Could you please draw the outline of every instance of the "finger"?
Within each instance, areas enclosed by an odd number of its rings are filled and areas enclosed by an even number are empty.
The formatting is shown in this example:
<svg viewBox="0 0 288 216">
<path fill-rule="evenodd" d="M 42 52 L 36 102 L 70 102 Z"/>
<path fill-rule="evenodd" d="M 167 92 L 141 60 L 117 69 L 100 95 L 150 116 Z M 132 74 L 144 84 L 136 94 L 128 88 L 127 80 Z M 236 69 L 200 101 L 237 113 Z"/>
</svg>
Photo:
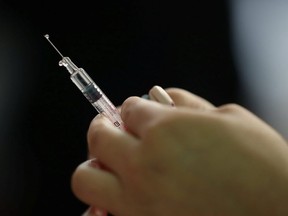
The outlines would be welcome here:
<svg viewBox="0 0 288 216">
<path fill-rule="evenodd" d="M 93 162 L 92 164 L 90 160 L 83 163 L 77 167 L 72 176 L 71 183 L 72 190 L 77 198 L 88 205 L 92 206 L 96 206 L 100 209 L 107 209 L 108 207 L 115 206 L 120 195 L 119 195 L 121 190 L 120 183 L 119 179 L 111 173 L 98 168 L 93 166 Z"/>
<path fill-rule="evenodd" d="M 89 127 L 87 135 L 88 144 L 89 152 L 90 156 L 95 157 L 100 161 L 100 163 L 110 170 L 114 172 L 119 174 L 121 170 L 125 169 L 125 165 L 124 161 L 128 160 L 130 155 L 134 148 L 134 146 L 138 144 L 138 140 L 136 138 L 114 126 L 106 117 L 99 115 L 93 119 Z"/>
<path fill-rule="evenodd" d="M 167 104 L 165 105 L 173 106 L 175 105 L 171 97 L 167 93 L 164 89 L 159 86 L 156 85 L 152 87 L 149 91 L 149 97 L 150 99 L 158 102 L 162 104 Z"/>
<path fill-rule="evenodd" d="M 168 118 L 166 117 L 170 115 L 168 112 L 172 112 L 174 110 L 173 108 L 172 110 L 170 106 L 163 105 L 157 102 L 137 97 L 133 96 L 135 97 L 130 97 L 123 102 L 122 106 L 121 117 L 124 122 L 125 126 L 128 130 L 129 131 L 136 135 L 136 136 L 141 137 L 146 133 L 146 129 L 149 128 L 149 125 L 152 124 L 162 118 Z"/>
<path fill-rule="evenodd" d="M 205 99 L 194 94 L 186 90 L 178 88 L 166 88 L 165 90 L 170 97 L 171 97 L 174 102 L 176 107 L 182 106 L 189 107 L 195 109 L 205 109 L 203 110 L 209 109 L 207 110 L 213 109 L 216 107 L 211 103 Z"/>
</svg>

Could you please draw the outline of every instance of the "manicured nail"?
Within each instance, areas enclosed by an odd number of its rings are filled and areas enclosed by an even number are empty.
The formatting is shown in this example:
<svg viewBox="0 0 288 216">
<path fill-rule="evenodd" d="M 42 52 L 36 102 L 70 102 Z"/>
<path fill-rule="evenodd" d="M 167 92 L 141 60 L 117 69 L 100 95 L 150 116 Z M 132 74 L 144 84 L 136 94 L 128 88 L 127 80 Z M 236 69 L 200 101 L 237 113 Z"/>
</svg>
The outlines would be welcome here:
<svg viewBox="0 0 288 216">
<path fill-rule="evenodd" d="M 161 87 L 156 85 L 155 87 L 154 85 L 154 87 L 150 89 L 149 93 L 149 97 L 150 99 L 158 102 L 162 104 L 170 105 L 171 106 L 175 106 L 174 101 L 172 99 L 165 90 Z"/>
</svg>

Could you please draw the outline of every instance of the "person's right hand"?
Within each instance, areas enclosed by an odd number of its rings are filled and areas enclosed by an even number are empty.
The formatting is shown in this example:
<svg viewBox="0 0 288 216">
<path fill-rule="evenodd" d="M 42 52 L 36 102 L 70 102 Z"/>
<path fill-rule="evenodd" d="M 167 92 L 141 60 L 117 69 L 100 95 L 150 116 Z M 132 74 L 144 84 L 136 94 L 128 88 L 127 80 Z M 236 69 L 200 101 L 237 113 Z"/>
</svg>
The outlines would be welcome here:
<svg viewBox="0 0 288 216">
<path fill-rule="evenodd" d="M 92 167 L 89 162 L 85 162 L 77 168 L 72 178 L 72 188 L 76 196 L 85 203 L 105 209 L 116 216 L 120 216 L 193 215 L 201 216 L 208 215 L 230 216 L 243 215 L 270 215 L 284 216 L 288 215 L 288 209 L 286 203 L 288 199 L 288 147 L 284 139 L 272 128 L 249 111 L 237 105 L 232 104 L 216 107 L 207 101 L 184 90 L 172 88 L 166 90 L 175 101 L 176 109 L 137 97 L 130 97 L 123 104 L 121 108 L 121 115 L 128 132 L 115 128 L 106 118 L 100 117 L 94 119 L 91 123 L 88 133 L 88 139 L 90 154 L 102 163 L 108 170 L 97 169 Z"/>
</svg>

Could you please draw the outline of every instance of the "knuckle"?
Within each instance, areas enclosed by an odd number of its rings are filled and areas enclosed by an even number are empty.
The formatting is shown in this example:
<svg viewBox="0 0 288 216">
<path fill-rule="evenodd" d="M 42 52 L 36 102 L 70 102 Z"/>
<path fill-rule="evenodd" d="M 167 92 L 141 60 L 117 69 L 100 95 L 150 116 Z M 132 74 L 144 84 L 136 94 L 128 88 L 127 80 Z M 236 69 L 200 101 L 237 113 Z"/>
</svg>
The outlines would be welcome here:
<svg viewBox="0 0 288 216">
<path fill-rule="evenodd" d="M 151 136 L 155 137 L 163 135 L 163 133 L 169 133 L 175 125 L 175 119 L 169 116 L 166 116 L 162 118 L 158 118 L 156 122 L 156 120 L 151 122 L 149 126 L 149 127 L 146 128 L 146 134 L 147 136 Z"/>
<path fill-rule="evenodd" d="M 226 113 L 232 113 L 241 111 L 241 113 L 243 109 L 239 104 L 233 103 L 228 103 L 230 104 L 226 104 L 218 107 L 217 112 Z"/>
</svg>

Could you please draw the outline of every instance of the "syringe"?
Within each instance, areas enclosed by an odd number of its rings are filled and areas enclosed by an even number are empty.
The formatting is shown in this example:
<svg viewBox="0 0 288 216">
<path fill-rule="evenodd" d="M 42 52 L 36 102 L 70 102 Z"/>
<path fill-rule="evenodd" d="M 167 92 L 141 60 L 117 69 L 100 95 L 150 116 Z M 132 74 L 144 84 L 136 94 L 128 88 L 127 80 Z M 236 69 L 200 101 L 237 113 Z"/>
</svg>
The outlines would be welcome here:
<svg viewBox="0 0 288 216">
<path fill-rule="evenodd" d="M 116 127 L 124 130 L 124 125 L 118 110 L 107 97 L 86 72 L 83 68 L 79 68 L 73 63 L 69 57 L 64 57 L 58 49 L 54 45 L 49 39 L 49 34 L 44 35 L 44 36 L 54 48 L 58 52 L 62 58 L 59 62 L 59 66 L 64 66 L 70 74 L 70 78 L 73 82 L 89 101 L 97 111 L 97 112 L 102 114 L 108 118 Z"/>
</svg>

